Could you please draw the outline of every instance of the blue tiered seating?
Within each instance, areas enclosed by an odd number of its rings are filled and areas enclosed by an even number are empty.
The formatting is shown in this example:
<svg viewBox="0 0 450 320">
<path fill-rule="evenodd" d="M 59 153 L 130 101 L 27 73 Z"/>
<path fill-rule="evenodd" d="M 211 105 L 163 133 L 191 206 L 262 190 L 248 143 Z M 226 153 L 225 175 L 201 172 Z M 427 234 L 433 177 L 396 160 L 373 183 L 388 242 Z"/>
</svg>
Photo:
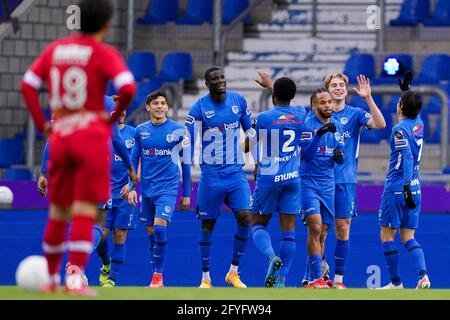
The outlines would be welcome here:
<svg viewBox="0 0 450 320">
<path fill-rule="evenodd" d="M 164 24 L 170 21 L 175 21 L 178 16 L 178 0 L 151 0 L 151 2 L 144 17 L 137 19 L 137 24 Z"/>
<path fill-rule="evenodd" d="M 437 0 L 433 13 L 432 17 L 424 22 L 424 25 L 427 26 L 437 27 L 444 26 L 450 26 L 450 1 L 448 0 Z"/>
<path fill-rule="evenodd" d="M 402 4 L 398 18 L 390 21 L 390 26 L 415 26 L 419 23 L 424 21 L 429 18 L 430 12 L 430 0 L 405 0 Z"/>
<path fill-rule="evenodd" d="M 374 57 L 370 54 L 352 54 L 346 62 L 344 70 L 344 74 L 346 74 L 349 78 L 350 83 L 355 83 L 357 82 L 356 78 L 361 74 L 367 76 L 371 81 L 375 76 L 375 61 Z"/>
<path fill-rule="evenodd" d="M 177 19 L 176 22 L 177 24 L 200 25 L 204 23 L 212 23 L 213 9 L 213 0 L 189 0 L 185 15 Z"/>
</svg>

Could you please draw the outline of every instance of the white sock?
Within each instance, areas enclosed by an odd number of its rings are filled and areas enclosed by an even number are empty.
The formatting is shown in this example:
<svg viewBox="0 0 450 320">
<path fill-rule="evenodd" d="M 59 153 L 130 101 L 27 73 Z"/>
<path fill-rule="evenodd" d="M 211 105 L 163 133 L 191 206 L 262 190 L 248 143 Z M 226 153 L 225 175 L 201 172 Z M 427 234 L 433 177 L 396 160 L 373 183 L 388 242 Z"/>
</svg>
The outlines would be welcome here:
<svg viewBox="0 0 450 320">
<path fill-rule="evenodd" d="M 202 281 L 207 281 L 205 280 L 211 281 L 210 275 L 209 271 L 205 272 L 202 272 Z"/>
<path fill-rule="evenodd" d="M 238 269 L 238 266 L 233 265 L 232 263 L 230 266 L 229 272 L 227 273 L 237 273 Z"/>
<path fill-rule="evenodd" d="M 335 274 L 334 279 L 335 284 L 337 282 L 343 283 L 343 275 L 339 275 Z"/>
</svg>

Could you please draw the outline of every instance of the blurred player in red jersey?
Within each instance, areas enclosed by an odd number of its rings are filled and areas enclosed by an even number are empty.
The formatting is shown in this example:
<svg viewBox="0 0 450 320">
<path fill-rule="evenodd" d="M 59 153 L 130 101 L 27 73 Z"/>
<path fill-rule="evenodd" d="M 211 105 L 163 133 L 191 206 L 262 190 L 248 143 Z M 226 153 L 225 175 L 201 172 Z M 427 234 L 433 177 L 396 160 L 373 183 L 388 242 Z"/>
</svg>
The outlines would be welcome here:
<svg viewBox="0 0 450 320">
<path fill-rule="evenodd" d="M 131 102 L 135 92 L 134 78 L 121 57 L 118 51 L 102 42 L 109 28 L 113 10 L 110 0 L 81 0 L 77 3 L 81 13 L 81 28 L 80 33 L 52 42 L 34 62 L 25 75 L 21 85 L 21 89 L 27 106 L 39 130 L 50 135 L 49 141 L 51 150 L 49 165 L 49 187 L 50 209 L 48 222 L 43 235 L 43 249 L 47 259 L 51 283 L 44 291 L 55 292 L 60 281 L 59 273 L 61 260 L 66 247 L 65 238 L 67 223 L 72 222 L 68 245 L 70 267 L 66 272 L 65 285 L 67 293 L 75 295 L 96 295 L 81 280 L 81 275 L 92 249 L 92 229 L 97 211 L 97 204 L 105 201 L 109 198 L 110 186 L 109 140 L 112 125 Z M 107 82 L 111 78 L 121 98 L 112 116 L 104 111 L 104 94 Z M 44 81 L 48 83 L 50 105 L 55 117 L 54 123 L 47 122 L 39 102 L 38 90 Z"/>
</svg>

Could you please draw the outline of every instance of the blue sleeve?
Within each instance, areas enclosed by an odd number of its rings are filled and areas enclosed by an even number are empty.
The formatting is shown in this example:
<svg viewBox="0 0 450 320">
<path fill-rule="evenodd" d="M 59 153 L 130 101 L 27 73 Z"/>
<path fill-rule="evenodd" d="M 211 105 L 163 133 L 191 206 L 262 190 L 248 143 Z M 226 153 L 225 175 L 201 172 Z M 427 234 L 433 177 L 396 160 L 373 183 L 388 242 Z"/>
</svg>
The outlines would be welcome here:
<svg viewBox="0 0 450 320">
<path fill-rule="evenodd" d="M 364 110 L 360 108 L 357 108 L 357 112 L 359 124 L 360 127 L 368 126 L 367 125 L 370 119 L 372 119 L 372 115 Z"/>
<path fill-rule="evenodd" d="M 182 171 L 182 193 L 183 197 L 188 197 L 190 196 L 191 176 L 191 168 L 190 164 L 182 163 L 181 167 Z"/>
<path fill-rule="evenodd" d="M 190 158 L 193 160 L 195 145 L 195 140 L 198 133 L 198 125 L 196 128 L 195 123 L 197 121 L 202 121 L 202 118 L 199 104 L 196 102 L 191 108 L 186 118 L 185 125 L 188 133 L 188 137 L 190 141 L 190 152 L 191 150 Z"/>
<path fill-rule="evenodd" d="M 317 148 L 319 144 L 320 140 L 321 137 L 315 135 L 312 139 L 310 143 L 308 143 L 302 142 L 302 152 L 301 150 L 304 159 L 310 161 L 313 159 L 317 152 Z M 312 132 L 308 132 L 306 133 L 310 133 Z"/>
<path fill-rule="evenodd" d="M 241 96 L 240 97 L 240 104 L 242 112 L 241 118 L 240 121 L 243 131 L 248 135 L 252 134 L 253 135 L 254 135 L 254 131 L 251 127 L 251 107 L 247 105 L 246 101 L 244 100 L 246 99 Z M 251 129 L 252 129 L 253 132 L 247 131 Z"/>
<path fill-rule="evenodd" d="M 128 168 L 130 168 L 131 164 L 129 155 L 125 142 L 122 137 L 121 135 L 117 124 L 116 123 L 113 127 L 112 142 L 114 149 L 117 153 L 122 159 Z"/>
<path fill-rule="evenodd" d="M 190 197 L 191 177 L 191 164 L 192 162 L 190 157 L 191 153 L 191 146 L 190 139 L 186 130 L 183 127 L 183 133 L 180 138 L 179 143 L 181 143 L 180 158 L 182 174 L 182 197 Z"/>
<path fill-rule="evenodd" d="M 338 145 L 337 147 L 343 150 L 345 146 L 344 133 L 343 126 L 339 123 L 337 123 L 337 131 L 339 134 L 339 138 Z"/>
<path fill-rule="evenodd" d="M 49 157 L 49 145 L 48 141 L 45 145 L 43 152 L 41 164 L 40 171 L 40 173 L 47 173 L 47 164 Z"/>
<path fill-rule="evenodd" d="M 131 156 L 131 163 L 136 172 L 138 171 L 138 167 L 141 149 L 139 132 L 138 129 L 135 132 L 135 138 L 134 136 L 135 142 L 135 143 L 132 149 Z"/>
</svg>

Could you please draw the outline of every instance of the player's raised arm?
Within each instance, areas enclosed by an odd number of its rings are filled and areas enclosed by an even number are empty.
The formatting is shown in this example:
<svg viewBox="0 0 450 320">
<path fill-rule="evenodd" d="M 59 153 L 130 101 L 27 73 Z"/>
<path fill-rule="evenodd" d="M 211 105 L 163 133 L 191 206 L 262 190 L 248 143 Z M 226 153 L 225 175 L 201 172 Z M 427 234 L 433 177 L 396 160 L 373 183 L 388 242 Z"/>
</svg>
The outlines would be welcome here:
<svg viewBox="0 0 450 320">
<path fill-rule="evenodd" d="M 383 115 L 373 99 L 371 92 L 370 80 L 363 75 L 360 75 L 357 77 L 358 87 L 353 89 L 360 97 L 364 98 L 368 105 L 372 118 L 367 121 L 367 127 L 374 129 L 382 129 L 386 127 L 386 122 Z"/>
</svg>

